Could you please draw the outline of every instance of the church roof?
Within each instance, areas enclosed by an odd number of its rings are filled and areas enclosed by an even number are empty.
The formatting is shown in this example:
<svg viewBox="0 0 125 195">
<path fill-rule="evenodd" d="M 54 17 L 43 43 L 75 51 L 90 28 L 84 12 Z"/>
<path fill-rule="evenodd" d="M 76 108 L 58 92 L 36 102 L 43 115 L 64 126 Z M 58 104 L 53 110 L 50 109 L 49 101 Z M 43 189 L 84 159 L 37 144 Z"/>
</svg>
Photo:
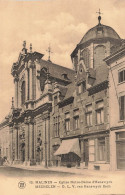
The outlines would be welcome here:
<svg viewBox="0 0 125 195">
<path fill-rule="evenodd" d="M 62 80 L 73 81 L 74 79 L 74 77 L 75 71 L 72 69 L 62 66 L 52 63 L 52 62 L 41 59 L 40 62 L 41 66 L 41 70 L 44 66 L 45 67 L 47 68 L 49 72 L 52 77 L 57 78 Z M 64 78 L 64 75 L 67 75 L 67 78 Z"/>
<path fill-rule="evenodd" d="M 89 30 L 87 32 L 83 37 L 80 42 L 79 45 L 84 43 L 90 40 L 93 40 L 103 38 L 107 38 L 120 39 L 120 37 L 117 33 L 112 27 L 100 24 L 97 25 Z"/>
</svg>

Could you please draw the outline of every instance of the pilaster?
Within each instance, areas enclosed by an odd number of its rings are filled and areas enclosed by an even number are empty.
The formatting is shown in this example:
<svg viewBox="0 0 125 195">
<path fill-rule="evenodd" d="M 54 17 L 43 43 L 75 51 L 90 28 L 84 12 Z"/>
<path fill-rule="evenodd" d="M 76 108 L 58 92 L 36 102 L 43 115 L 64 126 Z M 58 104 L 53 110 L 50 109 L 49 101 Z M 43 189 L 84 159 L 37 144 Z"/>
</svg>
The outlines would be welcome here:
<svg viewBox="0 0 125 195">
<path fill-rule="evenodd" d="M 32 65 L 30 65 L 29 68 L 29 99 L 32 100 L 33 98 L 33 91 L 32 78 L 33 72 L 32 74 L 33 68 L 32 70 Z"/>
<path fill-rule="evenodd" d="M 15 149 L 15 155 L 14 164 L 18 164 L 17 163 L 19 159 L 18 160 L 19 153 L 19 148 L 18 150 L 19 145 L 18 141 L 19 143 L 18 136 L 18 125 L 16 124 L 15 123 L 13 127 L 14 129 L 14 135 Z"/>
<path fill-rule="evenodd" d="M 25 126 L 25 165 L 28 165 L 29 159 L 29 127 L 28 118 L 25 118 L 25 122 L 24 120 Z"/>
<path fill-rule="evenodd" d="M 18 108 L 18 82 L 19 80 L 18 75 L 15 75 L 14 77 L 15 91 L 15 108 Z"/>
<path fill-rule="evenodd" d="M 14 162 L 13 161 L 13 127 L 10 127 L 10 163 Z"/>
<path fill-rule="evenodd" d="M 32 162 L 34 157 L 34 136 L 33 138 L 34 134 L 33 136 L 34 132 L 34 127 L 33 122 L 31 118 L 32 117 L 27 118 L 29 119 L 29 158 L 30 162 Z"/>
<path fill-rule="evenodd" d="M 29 85 L 28 87 L 29 83 L 28 78 L 29 77 L 28 73 L 29 75 L 28 70 L 28 66 L 26 62 L 25 67 L 25 75 L 26 83 L 25 88 L 26 100 L 30 99 L 29 98 L 28 89 Z"/>
</svg>

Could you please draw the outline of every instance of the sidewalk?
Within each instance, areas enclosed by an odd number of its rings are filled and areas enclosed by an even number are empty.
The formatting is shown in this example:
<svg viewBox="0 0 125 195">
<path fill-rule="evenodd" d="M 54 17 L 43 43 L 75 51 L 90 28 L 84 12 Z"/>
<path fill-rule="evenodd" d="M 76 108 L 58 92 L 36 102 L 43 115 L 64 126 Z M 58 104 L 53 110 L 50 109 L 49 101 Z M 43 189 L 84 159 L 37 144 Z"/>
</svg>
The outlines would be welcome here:
<svg viewBox="0 0 125 195">
<path fill-rule="evenodd" d="M 48 171 L 67 173 L 70 173 L 75 175 L 79 175 L 83 176 L 82 175 L 90 177 L 92 176 L 101 177 L 114 176 L 112 177 L 117 176 L 125 176 L 125 171 L 110 171 L 94 170 L 90 170 L 81 168 L 71 167 L 73 168 L 61 167 L 51 167 L 45 168 L 44 166 L 40 165 L 32 166 L 16 165 L 8 165 L 6 166 L 13 167 L 23 169 L 37 171 L 43 171 L 41 170 Z"/>
</svg>

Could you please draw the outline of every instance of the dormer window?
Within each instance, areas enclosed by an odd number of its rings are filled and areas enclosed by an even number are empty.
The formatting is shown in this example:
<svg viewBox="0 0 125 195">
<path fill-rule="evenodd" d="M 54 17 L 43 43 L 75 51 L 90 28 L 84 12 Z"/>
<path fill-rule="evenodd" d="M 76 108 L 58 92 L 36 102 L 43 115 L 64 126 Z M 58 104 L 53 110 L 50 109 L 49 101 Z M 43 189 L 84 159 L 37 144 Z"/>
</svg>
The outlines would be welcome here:
<svg viewBox="0 0 125 195">
<path fill-rule="evenodd" d="M 69 80 L 69 79 L 66 73 L 63 73 L 62 76 L 63 79 Z"/>
</svg>

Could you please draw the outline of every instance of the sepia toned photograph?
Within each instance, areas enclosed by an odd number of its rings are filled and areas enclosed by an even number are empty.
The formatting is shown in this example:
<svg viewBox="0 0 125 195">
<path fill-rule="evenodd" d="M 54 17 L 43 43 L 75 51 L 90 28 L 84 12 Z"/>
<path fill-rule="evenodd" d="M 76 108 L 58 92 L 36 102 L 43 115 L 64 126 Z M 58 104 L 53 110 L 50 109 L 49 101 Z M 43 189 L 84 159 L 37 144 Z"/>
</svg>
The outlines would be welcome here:
<svg viewBox="0 0 125 195">
<path fill-rule="evenodd" d="M 125 26 L 124 22 L 125 14 L 125 0 L 48 0 L 0 0 L 0 65 L 0 195 L 54 195 L 58 194 L 63 195 L 125 195 L 125 83 Z"/>
</svg>

